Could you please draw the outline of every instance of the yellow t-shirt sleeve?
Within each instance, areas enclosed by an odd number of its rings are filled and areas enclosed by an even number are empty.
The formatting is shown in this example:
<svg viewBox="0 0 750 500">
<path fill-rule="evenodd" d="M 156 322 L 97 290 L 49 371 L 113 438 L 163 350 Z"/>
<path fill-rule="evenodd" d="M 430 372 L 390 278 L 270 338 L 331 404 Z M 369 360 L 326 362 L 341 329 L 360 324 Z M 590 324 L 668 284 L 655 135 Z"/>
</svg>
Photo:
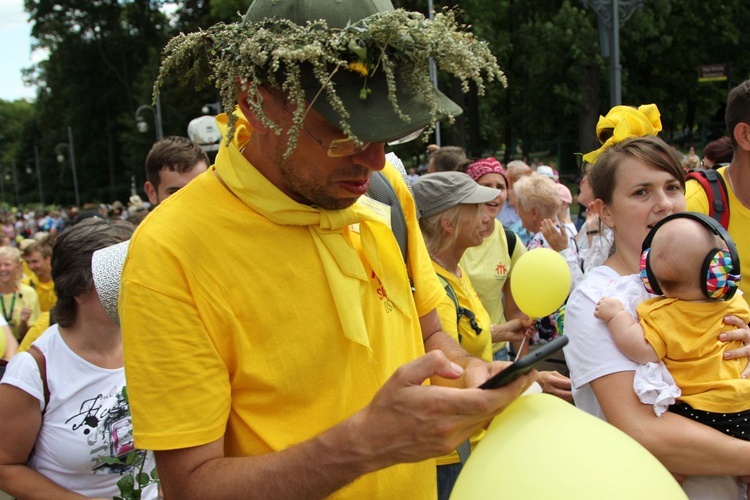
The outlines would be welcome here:
<svg viewBox="0 0 750 500">
<path fill-rule="evenodd" d="M 199 300 L 212 300 L 208 296 L 190 287 L 176 259 L 168 249 L 162 248 L 151 238 L 140 241 L 135 233 L 123 271 L 119 307 L 123 338 L 127 384 L 136 446 L 141 449 L 162 450 L 191 447 L 211 443 L 225 434 L 231 403 L 231 393 L 228 369 L 211 340 L 195 304 Z"/>
<path fill-rule="evenodd" d="M 458 326 L 456 306 L 444 290 L 444 299 L 438 304 L 437 309 L 438 316 L 442 327 L 442 331 L 448 334 L 457 342 L 459 342 L 458 333 Z"/>
<path fill-rule="evenodd" d="M 644 332 L 645 339 L 655 351 L 658 358 L 662 359 L 666 356 L 667 350 L 667 346 L 659 323 L 664 323 L 660 313 L 659 307 L 652 307 L 651 301 L 647 301 L 637 306 L 637 313 L 640 324 Z"/>
<path fill-rule="evenodd" d="M 445 295 L 445 291 L 438 280 L 424 242 L 418 222 L 415 202 L 401 175 L 390 163 L 386 163 L 383 173 L 391 184 L 399 199 L 404 215 L 407 227 L 408 249 L 408 257 L 409 261 L 407 267 L 415 290 L 414 295 L 415 302 L 419 316 L 422 317 L 434 310 Z"/>
<path fill-rule="evenodd" d="M 16 352 L 23 352 L 29 349 L 32 343 L 43 334 L 50 325 L 50 315 L 49 310 L 40 314 L 39 318 L 30 326 Z"/>
</svg>

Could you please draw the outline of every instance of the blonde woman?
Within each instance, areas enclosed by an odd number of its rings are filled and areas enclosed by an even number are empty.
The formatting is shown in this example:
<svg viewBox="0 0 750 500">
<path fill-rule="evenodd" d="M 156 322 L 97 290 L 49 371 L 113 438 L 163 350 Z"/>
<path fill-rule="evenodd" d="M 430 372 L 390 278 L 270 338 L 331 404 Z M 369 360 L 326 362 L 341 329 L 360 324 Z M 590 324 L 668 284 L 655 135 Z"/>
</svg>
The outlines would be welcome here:
<svg viewBox="0 0 750 500">
<path fill-rule="evenodd" d="M 492 361 L 492 340 L 502 332 L 506 340 L 521 340 L 530 324 L 517 321 L 494 326 L 469 278 L 458 262 L 468 248 L 480 245 L 491 230 L 491 218 L 484 212 L 484 204 L 495 201 L 501 194 L 500 190 L 479 185 L 467 174 L 460 172 L 441 172 L 427 174 L 416 180 L 412 186 L 420 217 L 419 224 L 435 270 L 447 293 L 437 308 L 443 331 L 453 337 L 468 353 L 485 361 Z M 438 458 L 438 500 L 448 499 L 461 468 L 458 451 L 451 454 Z M 485 431 L 480 430 L 470 437 L 472 445 L 480 440 Z"/>
<path fill-rule="evenodd" d="M 34 289 L 19 282 L 19 278 L 22 268 L 22 261 L 20 251 L 16 248 L 4 246 L 0 248 L 0 310 L 17 341 L 22 340 L 30 325 L 34 323 L 41 312 L 37 295 Z"/>
</svg>

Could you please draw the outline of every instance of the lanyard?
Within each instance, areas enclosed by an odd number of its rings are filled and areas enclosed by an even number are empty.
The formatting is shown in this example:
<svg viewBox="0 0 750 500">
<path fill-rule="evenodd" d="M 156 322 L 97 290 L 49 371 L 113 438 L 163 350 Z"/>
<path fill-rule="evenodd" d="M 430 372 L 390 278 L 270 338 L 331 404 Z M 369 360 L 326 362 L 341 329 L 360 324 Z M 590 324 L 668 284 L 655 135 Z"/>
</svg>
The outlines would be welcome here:
<svg viewBox="0 0 750 500">
<path fill-rule="evenodd" d="M 17 295 L 14 291 L 10 307 L 10 314 L 6 311 L 5 304 L 5 298 L 4 294 L 0 300 L 0 306 L 2 307 L 2 311 L 3 315 L 8 323 L 12 325 L 12 320 L 14 311 L 14 307 Z"/>
</svg>

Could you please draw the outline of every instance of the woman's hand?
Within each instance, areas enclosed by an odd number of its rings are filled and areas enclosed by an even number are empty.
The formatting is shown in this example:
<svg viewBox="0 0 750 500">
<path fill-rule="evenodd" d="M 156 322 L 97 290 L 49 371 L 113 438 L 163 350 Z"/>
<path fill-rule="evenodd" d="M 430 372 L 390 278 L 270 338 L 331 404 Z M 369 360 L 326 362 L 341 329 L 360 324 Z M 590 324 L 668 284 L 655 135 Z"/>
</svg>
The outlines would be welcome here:
<svg viewBox="0 0 750 500">
<path fill-rule="evenodd" d="M 595 213 L 593 209 L 588 209 L 586 215 L 585 228 L 587 232 L 592 231 L 596 231 L 600 230 L 600 221 L 599 216 Z"/>
<path fill-rule="evenodd" d="M 551 248 L 558 252 L 568 248 L 569 240 L 564 225 L 560 224 L 559 226 L 552 219 L 544 219 L 541 223 L 541 231 Z"/>
<path fill-rule="evenodd" d="M 738 340 L 743 342 L 744 346 L 738 349 L 728 350 L 724 351 L 724 359 L 750 358 L 750 328 L 742 319 L 735 316 L 728 316 L 724 318 L 725 324 L 731 325 L 737 327 L 737 329 L 725 332 L 719 335 L 719 340 L 723 342 L 728 342 Z M 750 377 L 750 360 L 741 374 L 742 379 Z"/>
<path fill-rule="evenodd" d="M 571 383 L 570 379 L 556 371 L 540 371 L 538 381 L 544 393 L 550 394 L 572 403 L 573 401 L 571 389 Z"/>
<path fill-rule="evenodd" d="M 20 318 L 22 322 L 26 322 L 27 323 L 30 318 L 32 313 L 32 309 L 28 306 L 24 306 L 21 312 L 21 316 Z"/>
<path fill-rule="evenodd" d="M 501 342 L 505 341 L 518 342 L 530 336 L 533 332 L 532 328 L 534 321 L 527 316 L 510 320 L 505 323 L 493 325 L 491 327 L 491 335 L 493 343 Z"/>
</svg>

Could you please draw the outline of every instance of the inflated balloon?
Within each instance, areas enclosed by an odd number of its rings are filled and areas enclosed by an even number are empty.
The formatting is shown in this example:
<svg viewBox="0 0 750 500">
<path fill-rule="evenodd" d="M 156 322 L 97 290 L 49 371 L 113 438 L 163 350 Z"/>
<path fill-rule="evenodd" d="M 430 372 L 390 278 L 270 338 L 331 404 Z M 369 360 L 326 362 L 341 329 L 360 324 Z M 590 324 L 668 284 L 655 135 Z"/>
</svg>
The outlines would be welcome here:
<svg viewBox="0 0 750 500">
<path fill-rule="evenodd" d="M 557 397 L 546 394 L 522 395 L 493 420 L 486 433 L 465 464 L 454 487 L 450 500 L 586 499 L 629 500 L 641 498 L 680 499 L 688 497 L 664 466 L 639 443 L 613 426 L 578 409 Z"/>
<path fill-rule="evenodd" d="M 565 259 L 558 253 L 551 249 L 545 248 L 538 248 L 529 251 L 520 257 L 514 265 L 510 279 L 510 287 L 515 303 L 523 313 L 533 318 L 541 318 L 549 315 L 558 309 L 564 302 L 569 294 L 571 282 L 571 274 Z"/>
</svg>

